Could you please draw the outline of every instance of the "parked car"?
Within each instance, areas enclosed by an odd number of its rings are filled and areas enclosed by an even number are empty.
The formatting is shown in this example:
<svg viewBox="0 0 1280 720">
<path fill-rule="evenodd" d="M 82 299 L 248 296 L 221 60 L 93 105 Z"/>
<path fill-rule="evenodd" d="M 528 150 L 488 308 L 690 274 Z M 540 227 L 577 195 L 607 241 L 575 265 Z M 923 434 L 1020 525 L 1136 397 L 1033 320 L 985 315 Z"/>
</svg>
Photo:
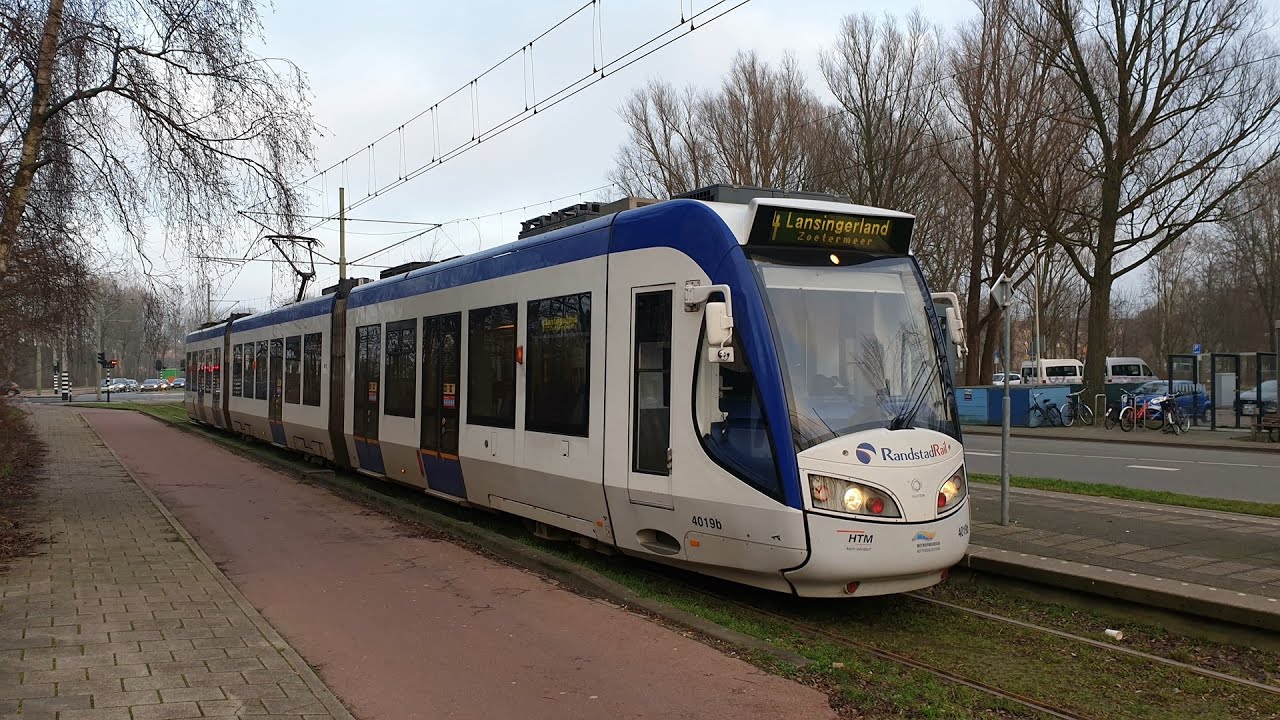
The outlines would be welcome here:
<svg viewBox="0 0 1280 720">
<path fill-rule="evenodd" d="M 1178 395 L 1177 400 L 1179 407 L 1189 416 L 1198 415 L 1202 422 L 1208 422 L 1212 410 L 1211 401 L 1205 385 L 1188 381 L 1173 381 L 1173 391 Z M 1167 395 L 1171 384 L 1166 380 L 1153 380 L 1140 385 L 1131 392 L 1139 405 L 1147 403 L 1154 398 Z M 1151 418 L 1159 418 L 1162 410 L 1158 405 L 1147 409 L 1147 415 Z"/>
<path fill-rule="evenodd" d="M 21 393 L 20 387 L 16 382 L 10 381 L 0 381 L 0 397 L 14 397 Z"/>
<path fill-rule="evenodd" d="M 1010 373 L 1008 383 L 1012 385 L 1022 384 L 1022 378 L 1020 374 L 1016 373 Z M 993 374 L 993 384 L 998 385 L 1003 385 L 1005 381 L 1003 372 L 998 372 Z"/>
<path fill-rule="evenodd" d="M 185 382 L 185 378 L 181 377 L 177 377 L 171 382 L 170 387 L 174 389 L 185 389 L 186 384 Z"/>
<path fill-rule="evenodd" d="M 1258 411 L 1257 407 L 1259 400 L 1259 387 L 1249 390 L 1240 392 L 1239 398 L 1234 405 L 1235 412 L 1244 415 L 1255 415 Z M 1278 403 L 1278 386 L 1276 380 L 1267 380 L 1260 385 L 1264 412 L 1276 412 Z"/>
<path fill-rule="evenodd" d="M 167 389 L 167 385 L 163 379 L 147 379 L 140 385 L 140 390 L 144 392 L 153 391 L 161 391 Z"/>
</svg>

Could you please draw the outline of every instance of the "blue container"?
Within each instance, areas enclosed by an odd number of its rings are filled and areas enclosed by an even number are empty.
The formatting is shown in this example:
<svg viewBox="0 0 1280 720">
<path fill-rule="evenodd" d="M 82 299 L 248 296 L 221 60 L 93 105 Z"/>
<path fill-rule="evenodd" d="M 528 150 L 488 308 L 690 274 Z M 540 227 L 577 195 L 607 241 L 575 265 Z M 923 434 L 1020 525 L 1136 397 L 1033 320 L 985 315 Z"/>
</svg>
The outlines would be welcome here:
<svg viewBox="0 0 1280 720">
<path fill-rule="evenodd" d="M 1061 410 L 1067 403 L 1073 387 L 1066 385 L 1031 385 L 1016 389 L 1012 397 L 1011 424 L 1017 426 L 1024 427 L 1028 425 L 1028 412 L 1032 404 L 1042 404 L 1047 399 L 1051 400 Z"/>
<path fill-rule="evenodd" d="M 961 423 L 973 425 L 1001 425 L 1003 410 L 1002 404 L 1004 389 L 1002 385 L 989 386 L 956 387 L 957 406 Z M 1069 394 L 1073 389 L 1070 385 L 1014 385 L 1010 387 L 1010 413 L 1012 426 L 1026 427 L 1029 408 L 1033 402 L 1043 402 L 1047 397 L 1061 409 L 1067 403 Z"/>
<path fill-rule="evenodd" d="M 990 404 L 991 388 L 983 386 L 984 387 L 961 387 L 956 389 L 957 406 L 961 424 L 991 424 Z"/>
</svg>

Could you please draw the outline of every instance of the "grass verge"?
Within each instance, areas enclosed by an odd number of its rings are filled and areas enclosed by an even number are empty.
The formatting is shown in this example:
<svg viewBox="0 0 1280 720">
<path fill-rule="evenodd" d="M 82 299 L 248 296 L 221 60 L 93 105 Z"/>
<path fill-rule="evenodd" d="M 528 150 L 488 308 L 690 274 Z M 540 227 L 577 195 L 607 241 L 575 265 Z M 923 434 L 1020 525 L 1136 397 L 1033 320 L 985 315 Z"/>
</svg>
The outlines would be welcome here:
<svg viewBox="0 0 1280 720">
<path fill-rule="evenodd" d="M 566 544 L 548 544 L 528 536 L 515 518 L 491 515 L 434 500 L 410 489 L 340 473 L 326 486 L 433 538 L 440 534 L 424 515 L 445 515 L 594 570 L 638 595 L 679 609 L 807 659 L 802 668 L 767 653 L 737 653 L 764 668 L 825 690 L 843 718 L 1039 718 L 1034 711 L 879 657 L 835 639 L 808 634 L 797 623 L 812 623 L 845 637 L 921 660 L 1098 720 L 1129 718 L 1205 718 L 1280 717 L 1280 697 L 1233 685 L 1027 629 L 965 615 L 896 596 L 864 599 L 857 602 L 802 600 L 675 571 L 655 572 L 653 565 L 622 557 L 607 558 Z M 189 427 L 180 409 L 130 403 L 110 407 L 142 411 L 164 421 Z M 263 446 L 192 429 L 235 451 L 259 457 L 278 454 Z M 785 615 L 783 620 L 726 604 L 716 594 Z M 1258 659 L 1263 673 L 1276 664 L 1274 656 Z"/>
<path fill-rule="evenodd" d="M 169 423 L 187 423 L 188 419 L 184 404 L 180 402 L 167 402 L 147 403 L 127 401 L 109 403 L 101 402 L 87 402 L 73 403 L 77 407 L 83 407 L 109 409 L 124 409 L 137 411 L 152 416 Z"/>
<path fill-rule="evenodd" d="M 32 427 L 28 415 L 12 403 L 0 399 L 0 567 L 9 559 L 25 554 L 39 541 L 39 537 L 27 530 L 25 523 L 29 500 L 35 495 L 34 480 L 45 455 L 45 446 Z"/>
<path fill-rule="evenodd" d="M 1127 500 L 1149 503 L 1270 517 L 1280 517 L 1280 504 L 1274 504 L 1196 496 L 1171 492 L 1131 488 L 1117 485 L 1087 483 L 1047 478 L 1012 476 L 1009 481 L 1013 487 L 1033 489 Z M 999 476 L 971 472 L 969 476 L 971 481 L 984 484 L 999 485 Z"/>
</svg>

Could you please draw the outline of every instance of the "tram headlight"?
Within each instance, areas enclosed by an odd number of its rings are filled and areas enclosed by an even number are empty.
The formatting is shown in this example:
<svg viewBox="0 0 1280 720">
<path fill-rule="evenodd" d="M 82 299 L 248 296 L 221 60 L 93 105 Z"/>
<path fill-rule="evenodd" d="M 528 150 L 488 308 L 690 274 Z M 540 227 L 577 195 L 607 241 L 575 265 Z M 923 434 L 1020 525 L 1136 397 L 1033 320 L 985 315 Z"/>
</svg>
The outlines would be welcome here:
<svg viewBox="0 0 1280 720">
<path fill-rule="evenodd" d="M 957 506 L 967 496 L 967 488 L 965 468 L 962 464 L 948 479 L 943 482 L 938 491 L 937 502 L 938 514 L 943 513 Z"/>
<path fill-rule="evenodd" d="M 886 492 L 855 482 L 823 475 L 809 474 L 812 501 L 813 507 L 842 513 L 873 517 L 898 518 L 901 514 L 895 502 Z"/>
</svg>

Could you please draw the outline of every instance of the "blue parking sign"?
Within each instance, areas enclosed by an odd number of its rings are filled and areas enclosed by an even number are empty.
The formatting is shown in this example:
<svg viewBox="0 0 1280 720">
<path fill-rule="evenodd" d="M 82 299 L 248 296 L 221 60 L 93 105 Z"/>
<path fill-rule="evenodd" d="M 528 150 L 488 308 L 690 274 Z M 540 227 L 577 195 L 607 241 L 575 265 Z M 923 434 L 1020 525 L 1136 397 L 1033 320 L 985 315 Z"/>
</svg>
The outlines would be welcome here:
<svg viewBox="0 0 1280 720">
<path fill-rule="evenodd" d="M 1202 345 L 1198 343 L 1193 344 L 1192 352 L 1197 355 L 1202 354 Z"/>
</svg>

